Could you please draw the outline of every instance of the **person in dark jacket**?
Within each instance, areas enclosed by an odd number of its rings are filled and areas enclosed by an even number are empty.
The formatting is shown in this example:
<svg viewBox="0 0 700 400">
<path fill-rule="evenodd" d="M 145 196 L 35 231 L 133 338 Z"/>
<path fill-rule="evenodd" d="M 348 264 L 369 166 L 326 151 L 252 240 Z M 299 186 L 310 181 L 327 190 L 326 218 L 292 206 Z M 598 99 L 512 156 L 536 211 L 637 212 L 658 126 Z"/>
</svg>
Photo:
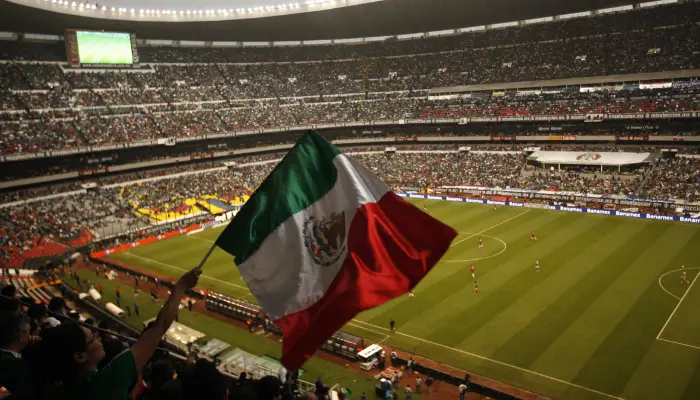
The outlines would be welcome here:
<svg viewBox="0 0 700 400">
<path fill-rule="evenodd" d="M 11 311 L 2 311 L 0 314 L 0 387 L 4 387 L 7 391 L 20 397 L 30 393 L 31 389 L 31 375 L 27 365 L 21 354 L 29 342 L 30 336 L 30 320 L 26 315 Z"/>
</svg>

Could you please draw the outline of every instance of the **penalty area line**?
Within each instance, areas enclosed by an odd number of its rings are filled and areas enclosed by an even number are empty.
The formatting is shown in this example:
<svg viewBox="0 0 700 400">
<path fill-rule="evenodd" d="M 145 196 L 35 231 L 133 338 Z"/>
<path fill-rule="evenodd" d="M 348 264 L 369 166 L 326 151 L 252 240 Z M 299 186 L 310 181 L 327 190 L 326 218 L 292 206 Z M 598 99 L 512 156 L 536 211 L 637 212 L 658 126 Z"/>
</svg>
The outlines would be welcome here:
<svg viewBox="0 0 700 400">
<path fill-rule="evenodd" d="M 674 297 L 679 300 L 682 298 L 678 296 L 673 294 L 666 289 L 662 283 L 662 279 L 666 276 L 672 273 L 681 271 L 684 269 L 677 269 L 675 270 L 669 271 L 665 273 L 659 277 L 658 282 L 659 286 L 668 294 L 673 297 Z M 686 270 L 699 270 L 700 268 L 700 267 L 693 267 L 689 268 L 686 268 Z"/>
<path fill-rule="evenodd" d="M 185 269 L 169 264 L 145 257 L 137 255 L 128 251 L 124 252 L 128 256 L 144 260 L 145 261 L 160 265 L 165 267 L 183 272 L 189 272 L 189 270 Z M 250 292 L 249 288 L 222 280 L 215 278 L 203 274 L 199 277 L 213 281 L 230 286 L 246 290 L 244 291 Z"/>
<path fill-rule="evenodd" d="M 690 284 L 688 288 L 680 299 L 678 303 L 665 323 L 658 334 L 656 338 L 656 339 L 660 339 L 660 338 L 670 321 L 673 317 L 679 308 L 683 301 L 690 291 L 700 275 L 700 274 L 696 274 L 695 278 L 693 280 Z"/>
<path fill-rule="evenodd" d="M 399 335 L 422 342 L 456 352 L 485 361 L 540 377 L 593 393 L 609 398 L 619 400 L 624 400 L 623 398 L 570 382 L 534 371 L 493 359 L 439 343 L 434 342 L 398 331 L 394 334 Z M 359 320 L 353 319 L 349 325 L 372 332 L 379 334 L 386 334 L 383 332 L 390 332 L 390 330 L 376 325 Z M 357 325 L 363 324 L 368 326 Z"/>
<path fill-rule="evenodd" d="M 658 337 L 657 336 L 657 340 L 666 342 L 682 346 L 692 348 L 698 350 L 700 350 L 700 347 L 692 345 L 686 344 L 687 343 L 678 342 L 662 338 Z"/>
</svg>

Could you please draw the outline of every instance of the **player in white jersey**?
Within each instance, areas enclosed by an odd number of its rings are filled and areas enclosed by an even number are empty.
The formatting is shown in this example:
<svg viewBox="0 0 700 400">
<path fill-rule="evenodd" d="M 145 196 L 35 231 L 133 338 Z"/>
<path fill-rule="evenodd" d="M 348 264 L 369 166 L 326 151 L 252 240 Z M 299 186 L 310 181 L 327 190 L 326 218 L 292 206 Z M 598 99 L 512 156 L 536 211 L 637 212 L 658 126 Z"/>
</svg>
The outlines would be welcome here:
<svg viewBox="0 0 700 400">
<path fill-rule="evenodd" d="M 539 261 L 536 261 L 535 265 L 536 269 L 536 272 L 539 272 L 540 270 Z"/>
<path fill-rule="evenodd" d="M 682 266 L 681 277 L 681 283 L 685 283 L 687 284 L 690 282 L 687 280 L 687 276 L 686 271 L 684 265 Z"/>
</svg>

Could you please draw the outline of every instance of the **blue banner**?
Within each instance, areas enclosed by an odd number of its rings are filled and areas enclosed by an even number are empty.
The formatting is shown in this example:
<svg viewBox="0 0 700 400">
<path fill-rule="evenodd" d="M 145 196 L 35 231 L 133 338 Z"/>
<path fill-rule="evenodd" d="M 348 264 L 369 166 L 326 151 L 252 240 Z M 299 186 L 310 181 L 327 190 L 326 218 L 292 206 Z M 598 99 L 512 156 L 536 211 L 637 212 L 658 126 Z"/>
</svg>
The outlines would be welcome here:
<svg viewBox="0 0 700 400">
<path fill-rule="evenodd" d="M 682 222 L 687 223 L 700 224 L 700 218 L 690 218 L 684 217 L 642 213 L 611 210 L 591 209 L 578 207 L 556 206 L 548 206 L 550 210 L 597 214 L 613 216 L 622 216 L 627 217 Z M 473 203 L 495 205 L 500 205 L 514 207 L 525 207 L 525 203 L 519 202 L 495 201 L 490 200 L 466 198 L 442 196 L 427 195 L 399 192 L 396 194 L 402 197 L 435 200 L 440 200 L 458 202 Z"/>
</svg>

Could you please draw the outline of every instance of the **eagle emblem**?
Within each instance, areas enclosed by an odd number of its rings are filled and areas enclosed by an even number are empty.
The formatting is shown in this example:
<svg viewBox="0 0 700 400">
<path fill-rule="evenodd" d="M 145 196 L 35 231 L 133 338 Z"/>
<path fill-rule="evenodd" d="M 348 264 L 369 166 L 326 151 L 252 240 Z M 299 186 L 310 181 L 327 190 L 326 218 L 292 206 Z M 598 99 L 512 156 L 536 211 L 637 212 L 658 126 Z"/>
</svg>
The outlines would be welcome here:
<svg viewBox="0 0 700 400">
<path fill-rule="evenodd" d="M 327 267 L 333 264 L 341 258 L 347 247 L 346 243 L 345 216 L 345 211 L 334 212 L 329 216 L 319 217 L 311 215 L 304 220 L 303 229 L 304 244 L 316 264 L 322 267 Z"/>
<path fill-rule="evenodd" d="M 586 153 L 576 157 L 577 160 L 582 161 L 595 161 L 601 158 L 602 157 L 600 154 L 596 153 Z"/>
</svg>

